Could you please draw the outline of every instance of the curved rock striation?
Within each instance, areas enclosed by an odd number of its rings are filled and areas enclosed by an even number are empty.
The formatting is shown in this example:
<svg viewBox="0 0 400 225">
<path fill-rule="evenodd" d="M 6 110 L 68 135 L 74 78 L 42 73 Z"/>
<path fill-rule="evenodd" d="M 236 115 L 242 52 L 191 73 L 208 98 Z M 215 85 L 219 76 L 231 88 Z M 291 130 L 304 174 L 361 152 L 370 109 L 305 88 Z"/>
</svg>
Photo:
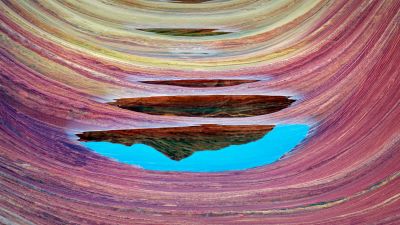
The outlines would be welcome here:
<svg viewBox="0 0 400 225">
<path fill-rule="evenodd" d="M 66 1 L 1 0 L 0 8 L 0 223 L 11 224 L 252 224 L 400 224 L 400 218 L 400 106 L 400 1 L 317 0 L 311 1 L 216 0 L 193 4 L 176 1 L 113 0 L 103 1 Z M 272 164 L 248 170 L 213 173 L 192 173 L 149 171 L 113 161 L 81 146 L 73 134 L 86 131 L 139 129 L 195 126 L 201 124 L 244 126 L 305 123 L 311 127 L 308 137 L 288 154 Z M 296 102 L 283 110 L 268 114 L 258 113 L 248 117 L 207 117 L 169 116 L 126 110 L 106 103 L 118 99 L 147 99 L 162 96 L 217 96 L 293 96 Z M 140 83 L 147 80 L 191 80 L 208 80 L 261 80 L 257 82 L 233 86 L 200 88 Z M 155 28 L 172 29 L 212 29 L 229 33 L 223 35 L 189 36 L 164 35 L 138 30 Z M 210 97 L 208 104 L 220 104 Z"/>
</svg>

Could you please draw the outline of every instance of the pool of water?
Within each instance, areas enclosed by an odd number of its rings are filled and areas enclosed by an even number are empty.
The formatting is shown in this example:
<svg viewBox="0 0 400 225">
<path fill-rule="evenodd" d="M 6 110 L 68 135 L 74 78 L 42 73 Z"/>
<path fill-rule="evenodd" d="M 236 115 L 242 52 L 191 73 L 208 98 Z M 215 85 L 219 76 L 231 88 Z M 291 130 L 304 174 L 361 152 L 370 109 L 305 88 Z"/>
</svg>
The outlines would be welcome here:
<svg viewBox="0 0 400 225">
<path fill-rule="evenodd" d="M 239 145 L 232 145 L 219 150 L 203 151 L 199 151 L 190 156 L 179 161 L 173 160 L 151 147 L 144 144 L 135 144 L 131 146 L 107 142 L 81 142 L 81 144 L 99 154 L 110 158 L 119 162 L 134 165 L 148 170 L 165 171 L 206 172 L 218 172 L 239 170 L 243 170 L 269 164 L 274 162 L 290 151 L 302 141 L 307 135 L 310 126 L 303 124 L 294 124 L 290 125 L 278 125 L 259 140 L 245 144 Z"/>
</svg>

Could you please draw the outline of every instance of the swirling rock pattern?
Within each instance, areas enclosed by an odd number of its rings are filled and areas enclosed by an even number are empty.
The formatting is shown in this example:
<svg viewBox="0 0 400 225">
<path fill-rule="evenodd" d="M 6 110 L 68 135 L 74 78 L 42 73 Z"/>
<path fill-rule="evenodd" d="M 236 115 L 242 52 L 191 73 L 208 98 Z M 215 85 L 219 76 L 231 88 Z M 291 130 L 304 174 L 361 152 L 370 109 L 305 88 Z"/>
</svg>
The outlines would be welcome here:
<svg viewBox="0 0 400 225">
<path fill-rule="evenodd" d="M 162 1 L 137 0 L 74 1 L 1 0 L 0 6 L 0 223 L 9 224 L 400 224 L 400 106 L 400 0 L 324 0 L 318 1 L 258 0 Z M 289 154 L 273 164 L 248 170 L 220 173 L 188 173 L 147 171 L 112 161 L 96 154 L 81 146 L 72 136 L 87 130 L 113 130 L 191 126 L 201 124 L 240 125 L 265 125 L 279 123 L 303 123 L 311 125 L 311 134 Z M 294 96 L 297 101 L 290 107 L 274 113 L 244 118 L 214 118 L 149 115 L 104 104 L 114 99 L 159 96 L 189 95 L 253 95 Z M 197 88 L 141 83 L 146 80 L 181 80 L 185 79 L 247 79 L 260 81 L 233 86 Z M 175 36 L 144 31 L 148 29 L 213 30 L 224 32 L 217 35 Z"/>
</svg>

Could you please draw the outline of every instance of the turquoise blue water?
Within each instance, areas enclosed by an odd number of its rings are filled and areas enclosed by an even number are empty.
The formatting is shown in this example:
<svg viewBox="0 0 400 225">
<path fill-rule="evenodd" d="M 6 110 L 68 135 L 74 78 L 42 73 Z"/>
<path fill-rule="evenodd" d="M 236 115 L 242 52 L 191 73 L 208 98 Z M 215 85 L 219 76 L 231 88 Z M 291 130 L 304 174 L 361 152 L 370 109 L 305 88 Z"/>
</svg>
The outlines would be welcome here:
<svg viewBox="0 0 400 225">
<path fill-rule="evenodd" d="M 165 171 L 205 172 L 217 172 L 248 169 L 272 163 L 276 161 L 285 154 L 291 150 L 305 138 L 309 129 L 309 125 L 299 124 L 292 125 L 278 125 L 271 131 L 262 138 L 253 142 L 241 145 L 233 145 L 219 150 L 205 151 L 199 151 L 188 157 L 179 161 L 174 161 L 153 148 L 143 144 L 137 144 L 130 146 L 105 142 L 83 142 L 82 144 L 97 153 L 115 160 L 119 162 L 134 165 L 148 170 Z"/>
</svg>

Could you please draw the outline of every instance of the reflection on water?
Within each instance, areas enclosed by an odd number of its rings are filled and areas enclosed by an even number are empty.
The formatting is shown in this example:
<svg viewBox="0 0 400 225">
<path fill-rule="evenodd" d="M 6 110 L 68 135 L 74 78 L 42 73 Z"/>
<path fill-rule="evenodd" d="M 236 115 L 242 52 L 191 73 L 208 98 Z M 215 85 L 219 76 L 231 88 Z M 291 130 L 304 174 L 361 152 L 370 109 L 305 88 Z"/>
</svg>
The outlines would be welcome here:
<svg viewBox="0 0 400 225">
<path fill-rule="evenodd" d="M 160 34 L 162 35 L 177 36 L 201 37 L 204 36 L 213 36 L 227 34 L 231 33 L 232 32 L 223 31 L 215 29 L 200 29 L 178 28 L 174 29 L 168 28 L 152 28 L 148 29 L 136 29 L 142 31 Z"/>
<path fill-rule="evenodd" d="M 113 137 L 103 138 L 103 140 L 110 141 L 114 138 L 115 143 L 109 142 L 102 142 L 101 137 L 97 142 L 93 136 L 84 140 L 85 136 L 90 137 L 90 135 L 84 135 L 80 134 L 82 144 L 97 153 L 120 162 L 138 166 L 148 170 L 167 171 L 210 172 L 217 172 L 235 170 L 242 170 L 260 166 L 272 163 L 294 148 L 297 145 L 306 137 L 309 127 L 303 124 L 297 124 L 293 125 L 277 125 L 270 132 L 271 126 L 260 127 L 256 129 L 250 129 L 249 138 L 244 138 L 246 131 L 242 128 L 239 129 L 241 134 L 235 137 L 233 133 L 222 132 L 216 140 L 221 140 L 214 145 L 209 138 L 214 135 L 216 135 L 215 130 L 213 135 L 204 135 L 204 131 L 200 132 L 196 138 L 195 132 L 188 133 L 186 140 L 185 137 L 176 138 L 168 139 L 167 136 L 174 134 L 171 130 L 167 132 L 163 132 L 158 136 L 158 140 L 151 141 L 151 138 L 147 133 L 131 142 L 132 146 L 126 143 L 115 141 L 119 138 L 114 135 Z M 167 157 L 167 152 L 159 150 L 162 143 L 168 143 L 163 148 L 170 146 L 175 151 L 180 147 L 193 150 L 185 159 L 181 154 L 177 160 L 171 159 L 174 157 Z M 199 140 L 203 137 L 207 137 L 205 141 Z M 153 138 L 157 139 L 157 135 L 153 135 Z M 218 145 L 221 149 L 215 150 Z M 258 126 L 246 126 L 249 128 Z M 222 136 L 225 142 L 221 141 Z M 195 149 L 198 144 L 199 148 Z M 242 141 L 234 141 L 238 139 Z"/>
<path fill-rule="evenodd" d="M 194 117 L 247 117 L 267 114 L 277 112 L 290 106 L 295 101 L 289 97 L 285 96 L 248 95 L 201 95 L 197 96 L 159 96 L 135 98 L 126 98 L 118 99 L 114 102 L 110 102 L 109 104 L 125 109 L 154 115 L 183 116 Z"/>
<path fill-rule="evenodd" d="M 250 125 L 223 125 L 209 124 L 207 125 L 181 127 L 159 128 L 138 129 L 120 130 L 96 131 L 89 131 L 76 135 L 80 137 L 79 141 L 103 141 L 122 144 L 129 146 L 136 144 L 145 144 L 150 146 L 174 160 L 180 160 L 193 154 L 194 152 L 204 150 L 216 150 L 233 145 L 239 145 L 258 140 L 263 137 L 266 133 L 272 130 L 274 126 L 268 125 L 248 126 Z"/>
<path fill-rule="evenodd" d="M 215 79 L 212 80 L 202 79 L 193 80 L 195 79 L 191 80 L 167 80 L 147 81 L 140 81 L 143 83 L 153 84 L 168 85 L 187 87 L 194 87 L 198 88 L 205 87 L 218 87 L 233 86 L 248 83 L 256 82 L 259 80 L 225 80 L 219 79 L 221 80 Z"/>
<path fill-rule="evenodd" d="M 191 4 L 200 3 L 212 1 L 213 0 L 169 0 L 169 2 L 176 3 L 184 3 Z"/>
</svg>

